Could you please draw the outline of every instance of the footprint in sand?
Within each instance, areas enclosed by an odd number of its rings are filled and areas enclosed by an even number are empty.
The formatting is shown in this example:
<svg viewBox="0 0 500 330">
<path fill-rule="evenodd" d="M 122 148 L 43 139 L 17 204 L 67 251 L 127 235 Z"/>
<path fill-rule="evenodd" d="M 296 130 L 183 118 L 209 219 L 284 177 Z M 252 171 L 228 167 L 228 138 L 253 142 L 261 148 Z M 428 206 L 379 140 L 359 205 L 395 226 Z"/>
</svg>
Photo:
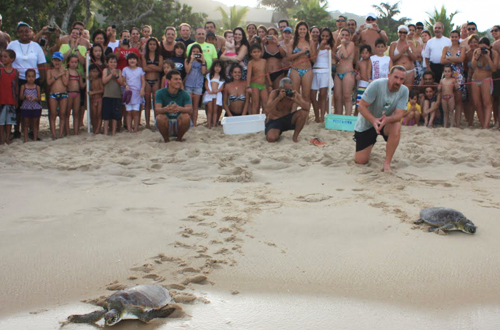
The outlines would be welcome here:
<svg viewBox="0 0 500 330">
<path fill-rule="evenodd" d="M 154 270 L 154 268 L 152 264 L 144 264 L 144 265 L 136 267 L 131 268 L 132 271 L 141 271 L 145 273 L 149 273 Z"/>
<path fill-rule="evenodd" d="M 207 276 L 203 275 L 197 275 L 195 276 L 186 278 L 182 283 L 184 285 L 191 284 L 189 283 L 194 283 L 199 284 L 204 282 L 207 280 Z"/>
<path fill-rule="evenodd" d="M 200 216 L 195 215 L 191 215 L 186 218 L 180 220 L 184 221 L 201 222 L 205 220 L 206 219 Z"/>
<path fill-rule="evenodd" d="M 303 195 L 305 196 L 300 196 L 295 199 L 298 201 L 312 203 L 316 203 L 324 201 L 332 198 L 332 196 L 322 194 L 318 193 L 312 193 L 314 194 Z"/>
<path fill-rule="evenodd" d="M 114 291 L 123 290 L 127 288 L 127 285 L 122 284 L 117 281 L 114 282 L 109 284 L 106 287 L 107 290 Z"/>
<path fill-rule="evenodd" d="M 153 274 L 155 273 L 151 274 L 150 274 L 143 276 L 143 278 L 148 279 L 152 279 L 157 282 L 161 282 L 165 280 L 165 278 L 164 277 L 157 274 Z"/>
</svg>

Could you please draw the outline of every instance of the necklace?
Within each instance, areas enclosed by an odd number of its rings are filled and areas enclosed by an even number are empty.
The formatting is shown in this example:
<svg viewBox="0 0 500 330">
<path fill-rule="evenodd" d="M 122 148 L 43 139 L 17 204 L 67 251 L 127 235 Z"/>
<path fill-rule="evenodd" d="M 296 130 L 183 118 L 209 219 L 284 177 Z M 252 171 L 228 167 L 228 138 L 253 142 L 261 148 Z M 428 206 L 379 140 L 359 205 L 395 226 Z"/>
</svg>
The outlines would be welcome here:
<svg viewBox="0 0 500 330">
<path fill-rule="evenodd" d="M 28 55 L 29 49 L 31 45 L 31 41 L 28 45 L 26 52 L 25 53 L 22 47 L 22 45 L 20 42 L 19 45 L 23 56 L 23 60 L 28 60 Z"/>
</svg>

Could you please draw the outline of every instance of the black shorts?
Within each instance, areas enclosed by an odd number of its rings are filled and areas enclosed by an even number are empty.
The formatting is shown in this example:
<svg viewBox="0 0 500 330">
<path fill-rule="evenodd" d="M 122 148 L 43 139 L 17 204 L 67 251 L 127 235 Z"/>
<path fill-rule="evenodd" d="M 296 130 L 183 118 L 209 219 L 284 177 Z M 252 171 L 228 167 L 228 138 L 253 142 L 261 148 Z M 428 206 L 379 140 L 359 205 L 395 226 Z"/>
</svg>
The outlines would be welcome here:
<svg viewBox="0 0 500 330">
<path fill-rule="evenodd" d="M 377 139 L 378 134 L 377 133 L 374 127 L 371 128 L 363 132 L 359 132 L 355 131 L 354 134 L 353 139 L 356 143 L 356 152 L 361 151 L 375 144 Z M 388 137 L 384 132 L 383 128 L 380 134 L 380 136 L 381 134 L 387 143 Z"/>
<path fill-rule="evenodd" d="M 295 129 L 295 125 L 292 122 L 293 115 L 297 112 L 297 111 L 273 120 L 269 120 L 265 125 L 265 134 L 267 135 L 268 131 L 272 129 L 276 129 L 280 130 L 280 136 L 282 132 Z"/>
<path fill-rule="evenodd" d="M 122 99 L 120 98 L 113 98 L 103 97 L 102 102 L 102 120 L 117 120 L 117 121 L 121 120 L 121 109 Z"/>
</svg>

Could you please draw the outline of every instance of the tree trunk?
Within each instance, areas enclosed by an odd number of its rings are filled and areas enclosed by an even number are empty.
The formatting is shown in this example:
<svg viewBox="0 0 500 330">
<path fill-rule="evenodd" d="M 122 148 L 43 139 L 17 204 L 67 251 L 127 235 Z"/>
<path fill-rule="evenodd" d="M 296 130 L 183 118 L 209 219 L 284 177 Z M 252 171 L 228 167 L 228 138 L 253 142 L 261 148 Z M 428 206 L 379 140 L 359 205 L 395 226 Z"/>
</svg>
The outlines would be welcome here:
<svg viewBox="0 0 500 330">
<path fill-rule="evenodd" d="M 68 31 L 69 21 L 77 4 L 82 0 L 67 0 L 68 7 L 64 15 L 63 16 L 63 20 L 61 25 L 61 29 L 64 31 Z"/>
</svg>

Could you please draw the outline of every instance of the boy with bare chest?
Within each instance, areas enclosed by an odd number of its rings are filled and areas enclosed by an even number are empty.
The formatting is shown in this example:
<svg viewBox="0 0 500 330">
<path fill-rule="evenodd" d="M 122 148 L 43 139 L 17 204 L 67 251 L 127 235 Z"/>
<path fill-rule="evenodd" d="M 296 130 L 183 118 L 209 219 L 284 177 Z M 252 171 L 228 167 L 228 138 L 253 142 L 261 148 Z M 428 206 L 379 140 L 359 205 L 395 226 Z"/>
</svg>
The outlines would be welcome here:
<svg viewBox="0 0 500 330">
<path fill-rule="evenodd" d="M 247 80 L 247 88 L 250 92 L 252 97 L 252 105 L 250 114 L 258 114 L 260 105 L 262 101 L 263 112 L 265 112 L 264 106 L 267 104 L 272 83 L 269 75 L 267 69 L 266 61 L 262 57 L 262 50 L 260 44 L 254 44 L 250 46 L 250 51 L 251 59 L 248 65 Z"/>
</svg>

